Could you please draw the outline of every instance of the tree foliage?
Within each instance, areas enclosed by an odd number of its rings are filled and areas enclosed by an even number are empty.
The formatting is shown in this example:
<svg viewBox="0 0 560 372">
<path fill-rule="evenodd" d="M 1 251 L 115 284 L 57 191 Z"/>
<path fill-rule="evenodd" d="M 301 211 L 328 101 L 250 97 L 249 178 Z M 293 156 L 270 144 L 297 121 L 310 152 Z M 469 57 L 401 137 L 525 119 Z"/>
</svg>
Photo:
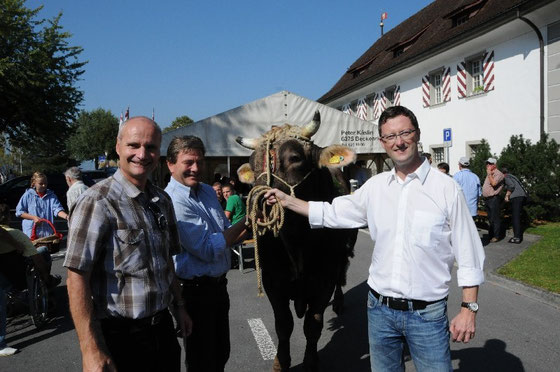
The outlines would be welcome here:
<svg viewBox="0 0 560 372">
<path fill-rule="evenodd" d="M 163 129 L 163 133 L 164 133 L 183 127 L 187 126 L 193 123 L 193 120 L 189 117 L 185 115 L 178 117 L 174 119 L 170 126 Z"/>
<path fill-rule="evenodd" d="M 83 94 L 75 85 L 83 71 L 85 63 L 77 60 L 83 48 L 69 45 L 69 33 L 63 31 L 59 23 L 62 13 L 50 20 L 37 20 L 37 14 L 42 8 L 32 9 L 25 7 L 23 0 L 0 0 L 0 133 L 6 134 L 10 144 L 41 159 L 48 160 L 65 155 L 65 141 L 70 132 L 70 124 L 78 111 L 78 106 L 83 98 Z"/>
<path fill-rule="evenodd" d="M 548 135 L 533 145 L 530 140 L 519 136 L 511 136 L 509 145 L 503 149 L 499 161 L 499 167 L 505 167 L 522 182 L 529 195 L 529 200 L 526 209 L 531 219 L 540 219 L 553 221 L 560 220 L 560 145 L 554 140 L 549 140 Z"/>
<path fill-rule="evenodd" d="M 68 149 L 71 156 L 77 160 L 95 160 L 97 166 L 97 160 L 99 155 L 107 155 L 107 159 L 116 159 L 117 155 L 115 151 L 116 139 L 118 132 L 119 122 L 116 116 L 109 111 L 99 108 L 90 112 L 82 110 L 73 125 L 74 134 L 69 138 L 68 145 Z"/>
<path fill-rule="evenodd" d="M 475 173 L 483 183 L 487 175 L 486 170 L 486 162 L 488 158 L 493 157 L 497 158 L 497 156 L 492 154 L 490 150 L 490 147 L 488 143 L 485 139 L 482 139 L 481 143 L 476 147 L 476 151 L 475 156 L 471 158 L 470 167 L 471 171 Z"/>
</svg>

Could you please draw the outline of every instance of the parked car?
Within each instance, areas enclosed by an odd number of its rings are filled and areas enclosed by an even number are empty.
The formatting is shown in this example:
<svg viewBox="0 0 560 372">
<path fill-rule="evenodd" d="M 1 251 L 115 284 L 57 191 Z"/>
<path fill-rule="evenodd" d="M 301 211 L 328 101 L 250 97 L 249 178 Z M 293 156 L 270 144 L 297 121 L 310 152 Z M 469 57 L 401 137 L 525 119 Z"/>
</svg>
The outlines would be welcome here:
<svg viewBox="0 0 560 372">
<path fill-rule="evenodd" d="M 14 178 L 0 185 L 0 203 L 4 203 L 9 205 L 10 209 L 15 209 L 22 195 L 30 186 L 31 175 L 27 175 Z M 54 192 L 67 212 L 66 192 L 69 189 L 63 173 L 54 173 L 52 174 L 46 174 L 48 181 L 48 188 Z M 90 171 L 83 171 L 83 181 L 87 186 L 91 186 L 100 180 L 109 177 L 109 173 L 105 171 L 93 171 L 93 174 L 89 174 Z"/>
</svg>

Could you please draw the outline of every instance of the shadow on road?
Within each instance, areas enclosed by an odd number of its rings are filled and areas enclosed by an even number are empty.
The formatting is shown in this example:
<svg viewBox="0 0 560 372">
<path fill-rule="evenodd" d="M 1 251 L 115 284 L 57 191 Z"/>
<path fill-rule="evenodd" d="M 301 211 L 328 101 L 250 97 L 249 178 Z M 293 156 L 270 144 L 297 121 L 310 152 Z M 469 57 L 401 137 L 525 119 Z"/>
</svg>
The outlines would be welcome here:
<svg viewBox="0 0 560 372">
<path fill-rule="evenodd" d="M 459 367 L 455 371 L 465 372 L 469 371 L 496 371 L 523 372 L 525 371 L 522 363 L 520 359 L 514 355 L 506 351 L 506 343 L 498 339 L 490 339 L 485 342 L 484 347 L 469 348 L 451 351 L 451 356 L 452 360 L 459 360 Z"/>
<path fill-rule="evenodd" d="M 8 321 L 8 330 L 10 342 L 10 346 L 20 349 L 24 349 L 31 345 L 53 337 L 59 334 L 67 332 L 74 329 L 69 311 L 67 291 L 67 286 L 57 286 L 52 293 L 56 301 L 56 308 L 46 324 L 39 328 L 35 328 L 32 324 L 29 315 L 22 315 Z M 26 328 L 21 326 L 27 324 Z"/>
<path fill-rule="evenodd" d="M 344 293 L 344 298 L 345 302 L 343 314 L 325 321 L 324 328 L 333 331 L 332 338 L 319 352 L 321 370 L 328 371 L 344 371 L 363 372 L 370 371 L 366 304 L 367 298 L 368 286 L 365 281 Z M 298 371 L 303 371 L 303 365 L 301 364 L 291 369 L 295 372 Z"/>
</svg>

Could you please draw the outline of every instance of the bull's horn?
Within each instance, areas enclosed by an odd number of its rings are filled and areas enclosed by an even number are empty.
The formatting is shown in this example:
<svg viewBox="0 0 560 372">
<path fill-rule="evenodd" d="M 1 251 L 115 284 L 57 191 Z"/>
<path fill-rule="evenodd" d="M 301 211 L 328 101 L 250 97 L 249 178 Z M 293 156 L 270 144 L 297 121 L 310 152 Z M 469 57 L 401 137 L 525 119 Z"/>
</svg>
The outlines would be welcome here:
<svg viewBox="0 0 560 372">
<path fill-rule="evenodd" d="M 258 139 L 254 138 L 250 138 L 238 137 L 236 139 L 237 144 L 238 143 L 242 146 L 248 149 L 254 150 L 257 146 Z"/>
<path fill-rule="evenodd" d="M 319 111 L 317 110 L 314 115 L 313 120 L 309 123 L 301 128 L 301 135 L 307 138 L 311 138 L 318 130 L 321 122 L 320 115 Z"/>
</svg>

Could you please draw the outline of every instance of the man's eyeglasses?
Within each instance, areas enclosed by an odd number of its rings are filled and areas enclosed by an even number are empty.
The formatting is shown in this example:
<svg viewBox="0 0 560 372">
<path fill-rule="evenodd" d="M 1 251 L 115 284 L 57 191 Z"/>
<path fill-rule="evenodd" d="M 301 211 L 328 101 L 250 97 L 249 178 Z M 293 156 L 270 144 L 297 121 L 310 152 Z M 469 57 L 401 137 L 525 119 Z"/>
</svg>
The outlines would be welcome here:
<svg viewBox="0 0 560 372">
<path fill-rule="evenodd" d="M 412 137 L 414 132 L 416 132 L 416 129 L 409 129 L 411 130 L 406 130 L 402 131 L 397 134 L 395 134 L 395 133 L 382 136 L 379 137 L 383 142 L 391 144 L 394 143 L 399 136 L 405 141 L 410 140 Z"/>
<path fill-rule="evenodd" d="M 151 212 L 155 219 L 157 224 L 160 231 L 163 231 L 167 229 L 167 220 L 165 216 L 162 212 L 160 208 L 156 203 L 159 199 L 160 198 L 156 197 L 151 200 L 150 200 L 147 205 L 148 210 Z"/>
</svg>

